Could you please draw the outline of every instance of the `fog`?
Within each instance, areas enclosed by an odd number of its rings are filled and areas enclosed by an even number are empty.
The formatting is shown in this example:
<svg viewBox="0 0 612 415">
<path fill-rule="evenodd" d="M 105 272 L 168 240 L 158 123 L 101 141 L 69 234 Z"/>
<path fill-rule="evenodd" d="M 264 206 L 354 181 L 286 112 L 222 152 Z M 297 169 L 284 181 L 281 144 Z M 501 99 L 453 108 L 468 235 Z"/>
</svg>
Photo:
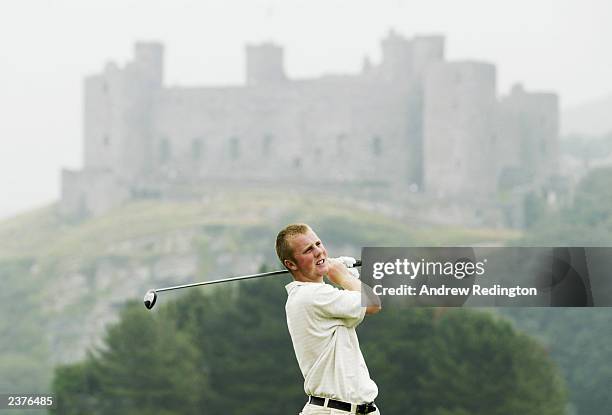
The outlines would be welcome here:
<svg viewBox="0 0 612 415">
<path fill-rule="evenodd" d="M 491 2 L 486 0 L 454 1 L 422 1 L 382 0 L 377 2 L 336 0 L 296 1 L 225 0 L 199 1 L 3 1 L 0 6 L 0 181 L 2 192 L 0 219 L 57 200 L 59 196 L 59 171 L 61 167 L 79 168 L 82 162 L 82 82 L 86 75 L 99 72 L 110 59 L 121 65 L 129 58 L 133 44 L 136 40 L 157 40 L 166 46 L 165 85 L 199 85 L 240 84 L 244 82 L 244 47 L 246 43 L 271 40 L 285 47 L 285 69 L 291 78 L 313 77 L 325 73 L 357 72 L 365 55 L 377 62 L 380 56 L 378 42 L 392 28 L 407 36 L 433 33 L 446 35 L 446 58 L 488 61 L 497 65 L 498 94 L 507 92 L 512 84 L 521 81 L 530 90 L 554 91 L 560 95 L 562 108 L 570 108 L 612 92 L 612 56 L 609 52 L 610 29 L 604 20 L 612 14 L 612 4 L 606 0 L 526 1 Z"/>
</svg>

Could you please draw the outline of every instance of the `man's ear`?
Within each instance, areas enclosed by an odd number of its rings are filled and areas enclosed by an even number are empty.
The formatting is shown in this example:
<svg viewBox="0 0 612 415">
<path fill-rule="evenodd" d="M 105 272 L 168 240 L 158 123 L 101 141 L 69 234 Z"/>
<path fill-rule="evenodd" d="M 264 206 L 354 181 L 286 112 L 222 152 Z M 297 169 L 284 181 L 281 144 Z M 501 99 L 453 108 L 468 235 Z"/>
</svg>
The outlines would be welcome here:
<svg viewBox="0 0 612 415">
<path fill-rule="evenodd" d="M 290 260 L 284 260 L 284 262 L 283 262 L 285 266 L 286 267 L 290 270 L 294 271 L 298 269 L 296 264 Z"/>
</svg>

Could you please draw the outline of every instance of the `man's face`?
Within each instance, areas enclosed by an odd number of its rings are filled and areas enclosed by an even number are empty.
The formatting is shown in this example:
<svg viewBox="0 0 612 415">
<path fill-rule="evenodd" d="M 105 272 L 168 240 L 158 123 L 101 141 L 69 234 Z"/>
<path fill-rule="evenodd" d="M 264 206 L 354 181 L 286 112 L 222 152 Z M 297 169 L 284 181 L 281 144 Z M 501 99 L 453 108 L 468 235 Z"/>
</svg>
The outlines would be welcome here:
<svg viewBox="0 0 612 415">
<path fill-rule="evenodd" d="M 293 273 L 295 280 L 306 281 L 321 282 L 323 277 L 329 270 L 327 262 L 327 252 L 323 244 L 317 235 L 310 229 L 304 234 L 296 235 L 289 240 L 293 253 L 294 261 L 287 260 L 286 265 Z"/>
</svg>

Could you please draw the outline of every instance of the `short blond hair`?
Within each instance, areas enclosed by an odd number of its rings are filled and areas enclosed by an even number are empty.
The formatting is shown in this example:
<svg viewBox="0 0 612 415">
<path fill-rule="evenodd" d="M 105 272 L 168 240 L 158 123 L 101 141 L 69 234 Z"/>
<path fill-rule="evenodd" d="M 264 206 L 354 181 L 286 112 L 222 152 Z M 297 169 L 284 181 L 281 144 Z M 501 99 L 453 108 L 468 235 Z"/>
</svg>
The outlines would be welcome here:
<svg viewBox="0 0 612 415">
<path fill-rule="evenodd" d="M 279 259 L 284 266 L 284 260 L 290 260 L 294 261 L 294 255 L 289 239 L 295 236 L 300 235 L 306 234 L 311 229 L 309 225 L 302 223 L 295 223 L 288 225 L 279 232 L 276 239 L 276 252 Z"/>
</svg>

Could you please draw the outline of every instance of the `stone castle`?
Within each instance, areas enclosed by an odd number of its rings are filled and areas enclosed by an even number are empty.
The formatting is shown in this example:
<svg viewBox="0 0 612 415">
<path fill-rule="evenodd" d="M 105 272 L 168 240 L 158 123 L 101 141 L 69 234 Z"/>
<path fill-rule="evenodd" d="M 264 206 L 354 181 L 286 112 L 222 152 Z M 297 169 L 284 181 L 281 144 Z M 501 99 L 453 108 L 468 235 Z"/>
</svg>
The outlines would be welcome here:
<svg viewBox="0 0 612 415">
<path fill-rule="evenodd" d="M 473 61 L 446 61 L 444 54 L 444 36 L 418 36 L 409 39 L 392 31 L 381 41 L 382 59 L 377 65 L 365 58 L 361 72 L 347 75 L 329 75 L 311 79 L 289 79 L 285 73 L 282 48 L 271 43 L 246 46 L 246 84 L 226 87 L 167 87 L 163 81 L 163 46 L 156 43 L 136 43 L 133 60 L 121 68 L 109 62 L 103 72 L 85 79 L 84 108 L 84 161 L 82 171 L 63 170 L 61 212 L 67 216 L 100 214 L 130 199 L 146 197 L 170 198 L 206 195 L 207 189 L 222 186 L 297 186 L 316 189 L 329 188 L 389 189 L 435 200 L 490 200 L 502 190 L 518 187 L 542 188 L 558 170 L 559 97 L 551 93 L 531 93 L 516 85 L 507 96 L 496 96 L 496 67 L 492 64 Z"/>
</svg>

